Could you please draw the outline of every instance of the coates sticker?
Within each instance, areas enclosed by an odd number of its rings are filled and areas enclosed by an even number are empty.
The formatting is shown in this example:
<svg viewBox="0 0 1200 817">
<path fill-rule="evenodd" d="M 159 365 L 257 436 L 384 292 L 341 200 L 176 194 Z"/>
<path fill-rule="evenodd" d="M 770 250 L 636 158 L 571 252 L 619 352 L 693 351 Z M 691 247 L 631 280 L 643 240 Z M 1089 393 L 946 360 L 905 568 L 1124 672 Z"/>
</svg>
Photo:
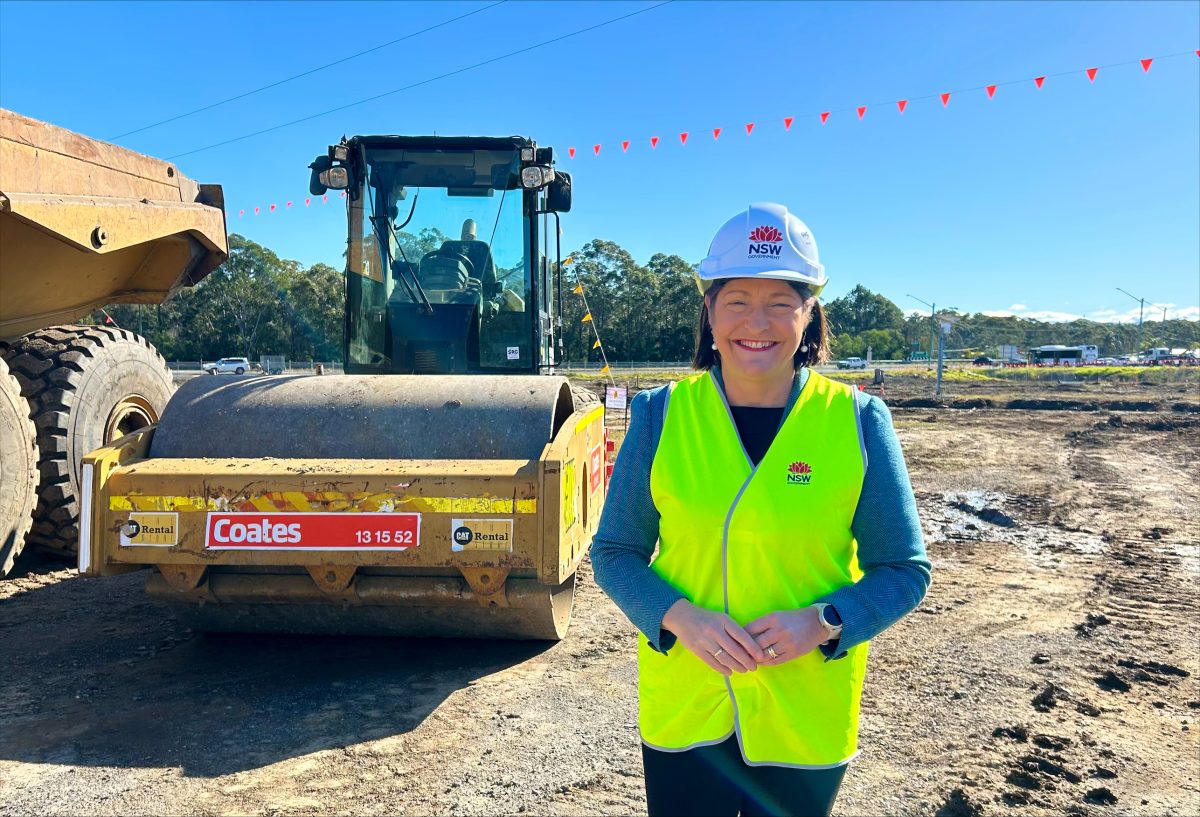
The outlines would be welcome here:
<svg viewBox="0 0 1200 817">
<path fill-rule="evenodd" d="M 812 476 L 812 468 L 807 462 L 801 461 L 795 461 L 788 466 L 787 481 L 788 484 L 806 485 L 810 484 Z"/>
<path fill-rule="evenodd" d="M 130 514 L 128 521 L 122 525 L 119 532 L 120 546 L 125 547 L 147 546 L 156 547 L 170 547 L 178 544 L 178 513 L 155 513 L 135 512 Z"/>
<path fill-rule="evenodd" d="M 420 513 L 308 513 L 281 512 L 277 513 L 208 513 L 204 548 L 211 550 L 270 550 L 274 549 L 303 550 L 405 550 L 419 546 L 420 537 Z"/>
<path fill-rule="evenodd" d="M 783 235 L 778 229 L 772 226 L 758 226 L 749 235 L 748 258 L 752 259 L 771 258 L 778 258 L 781 254 Z"/>
<path fill-rule="evenodd" d="M 513 552 L 513 519 L 460 519 L 456 518 L 451 520 L 452 542 L 452 551 L 458 552 L 471 550 Z"/>
</svg>

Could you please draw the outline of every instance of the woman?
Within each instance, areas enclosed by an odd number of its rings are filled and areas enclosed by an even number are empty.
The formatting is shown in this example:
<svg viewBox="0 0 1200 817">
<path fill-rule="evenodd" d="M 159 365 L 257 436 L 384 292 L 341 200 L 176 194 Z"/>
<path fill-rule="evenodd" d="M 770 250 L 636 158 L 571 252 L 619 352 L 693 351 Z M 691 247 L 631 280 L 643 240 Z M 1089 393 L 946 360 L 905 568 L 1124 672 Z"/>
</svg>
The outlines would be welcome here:
<svg viewBox="0 0 1200 817">
<path fill-rule="evenodd" d="M 592 553 L 596 580 L 641 631 L 638 648 L 640 724 L 649 815 L 828 814 L 857 745 L 858 710 L 869 640 L 917 606 L 928 587 L 930 570 L 908 476 L 887 409 L 880 400 L 821 376 L 808 367 L 828 360 L 830 337 L 817 297 L 827 280 L 808 227 L 779 204 L 758 204 L 728 221 L 717 234 L 698 272 L 703 301 L 694 366 L 702 373 L 633 398 L 631 426 L 618 456 Z"/>
</svg>

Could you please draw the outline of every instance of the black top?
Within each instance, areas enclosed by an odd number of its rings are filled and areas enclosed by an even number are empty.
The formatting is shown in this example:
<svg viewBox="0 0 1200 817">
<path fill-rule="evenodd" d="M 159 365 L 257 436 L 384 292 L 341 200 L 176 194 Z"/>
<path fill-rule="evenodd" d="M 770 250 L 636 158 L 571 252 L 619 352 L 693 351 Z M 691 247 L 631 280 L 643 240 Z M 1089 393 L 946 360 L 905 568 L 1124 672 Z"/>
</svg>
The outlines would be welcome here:
<svg viewBox="0 0 1200 817">
<path fill-rule="evenodd" d="M 767 452 L 782 422 L 784 407 L 752 407 L 730 406 L 735 425 L 744 448 L 755 466 L 760 462 Z"/>
</svg>

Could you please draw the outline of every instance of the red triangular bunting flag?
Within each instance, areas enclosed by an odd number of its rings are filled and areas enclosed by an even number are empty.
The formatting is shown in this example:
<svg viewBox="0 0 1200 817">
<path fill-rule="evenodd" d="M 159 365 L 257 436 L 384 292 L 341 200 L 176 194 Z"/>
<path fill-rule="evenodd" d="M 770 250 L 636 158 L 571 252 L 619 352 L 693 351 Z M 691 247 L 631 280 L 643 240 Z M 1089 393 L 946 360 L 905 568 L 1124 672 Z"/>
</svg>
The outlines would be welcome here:
<svg viewBox="0 0 1200 817">
<path fill-rule="evenodd" d="M 654 136 L 652 137 L 651 138 L 651 143 L 652 149 L 656 147 L 660 137 Z"/>
<path fill-rule="evenodd" d="M 631 143 L 629 140 L 623 140 L 622 143 L 623 152 L 627 152 L 628 148 Z"/>
<path fill-rule="evenodd" d="M 1090 81 L 1093 83 L 1098 71 L 1098 68 L 1089 68 L 1086 72 Z"/>
<path fill-rule="evenodd" d="M 305 205 L 307 208 L 310 204 L 311 199 L 307 197 L 306 197 L 305 201 Z"/>
<path fill-rule="evenodd" d="M 239 217 L 240 217 L 244 216 L 245 212 L 245 210 L 243 209 L 239 211 Z"/>
<path fill-rule="evenodd" d="M 681 132 L 680 135 L 681 144 L 686 144 L 687 139 L 689 135 L 689 132 Z"/>
<path fill-rule="evenodd" d="M 260 210 L 260 208 L 259 207 L 255 207 L 254 210 L 254 214 L 257 215 L 259 214 Z"/>
<path fill-rule="evenodd" d="M 292 201 L 288 201 L 286 205 L 286 208 L 290 208 L 293 204 L 293 202 Z"/>
<path fill-rule="evenodd" d="M 327 203 L 328 199 L 328 195 L 326 194 L 322 196 L 322 198 L 323 202 Z"/>
<path fill-rule="evenodd" d="M 342 192 L 341 190 L 340 198 L 345 199 L 347 195 L 347 191 L 343 190 Z"/>
<path fill-rule="evenodd" d="M 713 131 L 714 140 L 718 139 L 722 129 L 720 128 L 714 128 Z"/>
<path fill-rule="evenodd" d="M 595 144 L 593 150 L 594 150 L 594 154 L 598 156 L 600 152 L 601 148 L 601 145 L 597 144 Z"/>
<path fill-rule="evenodd" d="M 825 124 L 830 115 L 830 112 L 824 112 L 820 114 L 821 124 Z"/>
<path fill-rule="evenodd" d="M 944 107 L 948 106 L 948 101 L 951 95 L 948 91 L 940 94 L 940 97 Z"/>
<path fill-rule="evenodd" d="M 575 158 L 576 148 L 572 147 L 568 147 L 569 158 Z"/>
<path fill-rule="evenodd" d="M 868 106 L 859 106 L 857 109 L 857 113 L 860 120 L 862 120 L 864 116 Z"/>
<path fill-rule="evenodd" d="M 998 85 L 991 85 L 986 86 L 986 90 L 989 100 L 993 98 Z"/>
<path fill-rule="evenodd" d="M 271 204 L 269 208 L 269 212 L 274 212 L 277 206 L 278 205 L 272 204 Z"/>
<path fill-rule="evenodd" d="M 793 117 L 784 117 L 785 130 L 790 130 L 793 121 Z"/>
<path fill-rule="evenodd" d="M 754 127 L 755 127 L 755 123 L 746 123 L 746 128 L 747 136 L 751 134 Z"/>
<path fill-rule="evenodd" d="M 111 316 L 106 315 L 106 319 L 105 323 L 108 324 L 114 324 L 115 322 Z"/>
<path fill-rule="evenodd" d="M 1140 61 L 1144 71 L 1148 73 L 1149 70 L 1153 61 L 1153 58 L 1149 58 L 1147 59 L 1143 59 Z"/>
<path fill-rule="evenodd" d="M 1036 86 L 1038 89 L 1042 88 L 1044 82 L 1046 78 L 1045 76 L 1041 76 L 1034 79 Z"/>
<path fill-rule="evenodd" d="M 898 108 L 901 115 L 903 114 L 907 105 L 907 100 L 899 100 L 897 103 Z"/>
</svg>

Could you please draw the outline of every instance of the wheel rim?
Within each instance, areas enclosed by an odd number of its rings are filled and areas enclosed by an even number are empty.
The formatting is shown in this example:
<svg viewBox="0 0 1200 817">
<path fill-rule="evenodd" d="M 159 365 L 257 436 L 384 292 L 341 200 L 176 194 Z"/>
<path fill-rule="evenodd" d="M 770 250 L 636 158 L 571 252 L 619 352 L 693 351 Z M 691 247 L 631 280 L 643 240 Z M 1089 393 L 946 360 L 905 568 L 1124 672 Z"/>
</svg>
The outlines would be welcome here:
<svg viewBox="0 0 1200 817">
<path fill-rule="evenodd" d="M 110 414 L 105 426 L 103 442 L 106 445 L 114 440 L 155 423 L 159 420 L 157 410 L 145 399 L 137 395 L 131 395 L 118 402 Z"/>
</svg>

